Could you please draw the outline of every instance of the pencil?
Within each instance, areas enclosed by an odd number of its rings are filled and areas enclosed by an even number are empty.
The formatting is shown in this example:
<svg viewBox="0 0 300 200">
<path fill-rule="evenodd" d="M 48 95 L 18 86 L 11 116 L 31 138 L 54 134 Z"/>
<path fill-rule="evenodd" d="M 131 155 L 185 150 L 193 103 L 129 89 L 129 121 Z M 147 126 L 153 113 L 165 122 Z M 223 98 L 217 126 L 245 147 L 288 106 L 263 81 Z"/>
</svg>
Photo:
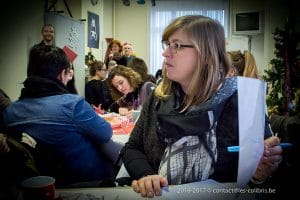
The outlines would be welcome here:
<svg viewBox="0 0 300 200">
<path fill-rule="evenodd" d="M 239 152 L 240 146 L 229 146 L 228 148 L 227 146 L 227 151 L 230 152 Z M 288 148 L 293 146 L 293 144 L 289 143 L 280 143 L 279 146 L 281 146 L 283 148 Z"/>
</svg>

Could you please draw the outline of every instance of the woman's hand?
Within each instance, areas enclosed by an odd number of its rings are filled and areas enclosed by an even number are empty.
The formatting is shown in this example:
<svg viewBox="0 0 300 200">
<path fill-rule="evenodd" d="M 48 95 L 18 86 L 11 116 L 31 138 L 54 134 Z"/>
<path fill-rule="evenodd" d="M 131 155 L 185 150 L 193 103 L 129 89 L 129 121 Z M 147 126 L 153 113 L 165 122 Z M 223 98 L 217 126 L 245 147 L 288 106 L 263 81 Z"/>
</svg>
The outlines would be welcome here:
<svg viewBox="0 0 300 200">
<path fill-rule="evenodd" d="M 120 107 L 119 110 L 119 114 L 123 116 L 127 116 L 130 112 L 128 108 L 126 107 Z"/>
<path fill-rule="evenodd" d="M 137 180 L 132 181 L 132 186 L 134 191 L 141 194 L 142 197 L 146 197 L 151 198 L 155 196 L 160 196 L 161 194 L 161 187 L 163 186 L 167 186 L 168 184 L 168 183 L 167 179 L 159 175 L 149 175 Z"/>
<path fill-rule="evenodd" d="M 282 160 L 282 155 L 281 157 L 282 149 L 279 145 L 280 141 L 280 139 L 276 136 L 272 136 L 264 141 L 264 146 L 265 146 L 262 158 L 261 159 L 256 171 L 254 175 L 253 176 L 253 180 L 260 182 L 263 182 L 277 170 L 278 166 Z"/>
<path fill-rule="evenodd" d="M 98 107 L 94 105 L 92 105 L 92 106 L 97 114 L 101 114 L 101 115 L 105 114 L 105 110 L 101 108 L 101 104 L 100 103 Z"/>
<path fill-rule="evenodd" d="M 134 110 L 129 110 L 126 115 L 126 116 L 128 120 L 128 121 L 133 122 L 134 121 L 133 118 L 133 113 L 132 115 L 133 111 Z"/>
</svg>

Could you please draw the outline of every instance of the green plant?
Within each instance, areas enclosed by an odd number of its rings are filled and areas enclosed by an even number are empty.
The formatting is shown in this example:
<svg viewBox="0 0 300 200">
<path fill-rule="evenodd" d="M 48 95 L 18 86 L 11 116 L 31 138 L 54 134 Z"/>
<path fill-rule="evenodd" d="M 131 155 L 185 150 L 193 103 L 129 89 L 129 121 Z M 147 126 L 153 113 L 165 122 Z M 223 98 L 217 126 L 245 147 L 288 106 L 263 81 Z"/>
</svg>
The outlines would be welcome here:
<svg viewBox="0 0 300 200">
<path fill-rule="evenodd" d="M 297 50 L 297 46 L 298 40 L 294 28 L 293 23 L 287 22 L 284 30 L 276 28 L 274 34 L 273 32 L 275 43 L 275 49 L 274 53 L 276 57 L 270 61 L 271 67 L 270 69 L 264 71 L 266 75 L 263 75 L 264 80 L 268 83 L 268 90 L 267 103 L 269 110 L 278 114 L 284 115 L 288 115 L 294 112 L 295 108 L 293 100 L 295 99 L 295 95 L 298 83 L 296 83 L 295 73 L 297 60 L 297 54 L 299 57 L 299 50 Z"/>
<path fill-rule="evenodd" d="M 89 51 L 87 55 L 85 55 L 85 64 L 88 66 L 94 61 L 96 60 L 94 54 L 93 56 L 92 52 L 90 48 Z"/>
</svg>

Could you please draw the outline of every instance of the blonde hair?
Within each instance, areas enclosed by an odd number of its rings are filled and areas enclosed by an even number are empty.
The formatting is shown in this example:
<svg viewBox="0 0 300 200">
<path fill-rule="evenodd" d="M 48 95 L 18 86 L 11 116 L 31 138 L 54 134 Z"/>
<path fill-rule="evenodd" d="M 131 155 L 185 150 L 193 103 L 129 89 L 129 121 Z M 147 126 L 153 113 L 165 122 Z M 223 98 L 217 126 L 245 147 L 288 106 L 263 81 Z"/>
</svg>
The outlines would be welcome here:
<svg viewBox="0 0 300 200">
<path fill-rule="evenodd" d="M 233 66 L 236 70 L 237 71 L 236 75 L 247 77 L 260 79 L 260 78 L 256 64 L 255 58 L 254 57 L 251 53 L 250 51 L 245 50 L 243 54 L 241 51 L 229 51 L 228 54 L 229 54 L 232 61 Z"/>
<path fill-rule="evenodd" d="M 248 51 L 244 51 L 245 62 L 245 66 L 243 74 L 243 76 L 248 77 L 260 79 L 260 78 L 256 64 L 256 62 L 253 55 Z"/>
<path fill-rule="evenodd" d="M 192 78 L 185 98 L 183 111 L 194 105 L 198 105 L 208 100 L 216 91 L 226 76 L 231 67 L 229 59 L 228 59 L 225 47 L 225 42 L 224 29 L 220 23 L 208 17 L 197 15 L 188 15 L 177 18 L 168 25 L 164 31 L 162 37 L 162 41 L 168 41 L 169 37 L 177 31 L 182 29 L 190 39 L 192 44 L 197 52 L 197 59 L 196 68 Z M 163 67 L 163 80 L 157 87 L 155 91 L 156 96 L 161 99 L 167 98 L 170 93 L 173 81 L 167 78 L 166 71 Z"/>
</svg>

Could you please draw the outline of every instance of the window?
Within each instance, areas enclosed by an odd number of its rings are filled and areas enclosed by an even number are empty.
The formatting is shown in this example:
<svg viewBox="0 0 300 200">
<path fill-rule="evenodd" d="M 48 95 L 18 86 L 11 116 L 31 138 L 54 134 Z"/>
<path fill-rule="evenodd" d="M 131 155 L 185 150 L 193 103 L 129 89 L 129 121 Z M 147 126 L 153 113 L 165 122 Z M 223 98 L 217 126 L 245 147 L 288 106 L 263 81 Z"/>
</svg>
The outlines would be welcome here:
<svg viewBox="0 0 300 200">
<path fill-rule="evenodd" d="M 161 68 L 163 63 L 162 50 L 161 39 L 163 31 L 165 28 L 174 18 L 185 15 L 202 15 L 210 17 L 217 20 L 225 27 L 227 27 L 228 5 L 228 0 L 172 0 L 156 0 L 156 6 L 151 7 L 150 28 L 150 70 L 151 74 L 155 74 L 157 70 Z M 227 28 L 225 28 L 225 33 L 227 36 Z"/>
</svg>

